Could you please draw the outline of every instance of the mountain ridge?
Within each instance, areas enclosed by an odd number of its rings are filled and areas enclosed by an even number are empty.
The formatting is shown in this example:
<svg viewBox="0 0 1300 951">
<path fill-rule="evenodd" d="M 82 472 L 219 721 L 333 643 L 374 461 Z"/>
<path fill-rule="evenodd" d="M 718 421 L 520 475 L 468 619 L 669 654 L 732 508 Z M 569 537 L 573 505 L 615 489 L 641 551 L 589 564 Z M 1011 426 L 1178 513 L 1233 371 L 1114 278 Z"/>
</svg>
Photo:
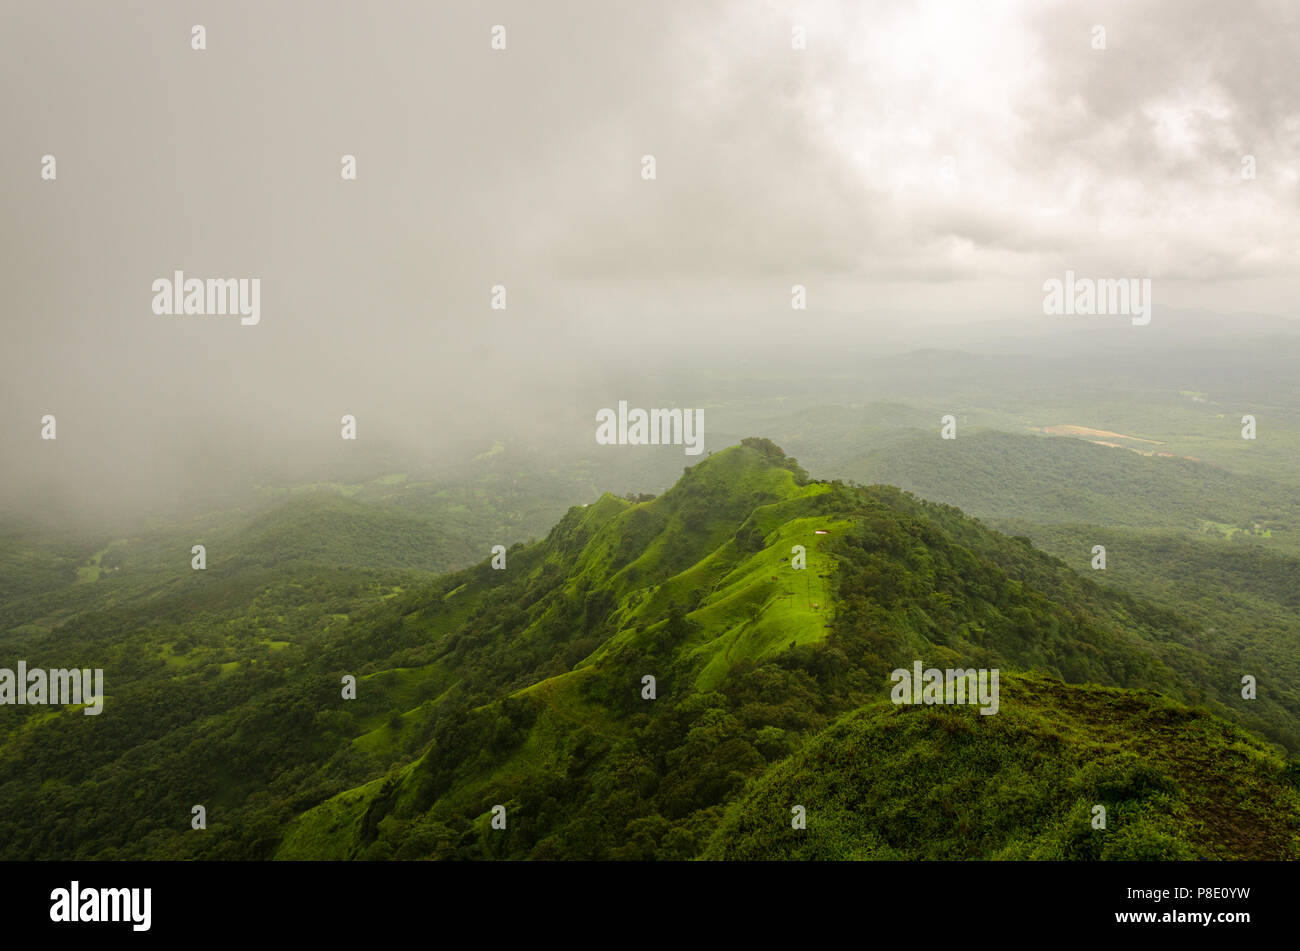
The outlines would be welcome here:
<svg viewBox="0 0 1300 951">
<path fill-rule="evenodd" d="M 812 481 L 767 440 L 747 440 L 689 467 L 678 484 L 654 500 L 632 503 L 607 495 L 587 509 L 571 509 L 542 543 L 522 547 L 503 573 L 476 566 L 456 596 L 473 598 L 491 624 L 450 630 L 433 618 L 434 662 L 441 670 L 465 672 L 459 685 L 482 700 L 443 717 L 420 758 L 296 817 L 287 830 L 276 857 L 695 857 L 716 837 L 725 810 L 775 763 L 810 741 L 836 716 L 879 700 L 888 669 L 912 657 L 965 666 L 1005 666 L 1053 678 L 1160 690 L 1182 701 L 1210 705 L 1221 715 L 1244 716 L 1197 648 L 1195 626 L 1098 586 L 1023 542 L 991 532 L 951 507 L 923 502 L 896 489 Z M 1266 751 L 1263 782 L 1285 799 L 1281 757 Z M 490 807 L 495 803 L 517 818 L 507 834 L 493 836 Z M 543 663 L 515 662 L 510 678 L 495 671 L 509 654 L 541 658 L 554 647 Z M 794 545 L 804 543 L 809 561 L 801 573 L 789 565 Z M 556 816 L 564 802 L 583 804 L 588 819 Z M 514 605 L 503 613 L 490 607 L 489 588 Z M 655 700 L 641 699 L 645 676 L 656 677 Z M 426 597 L 412 612 L 440 610 Z"/>
</svg>

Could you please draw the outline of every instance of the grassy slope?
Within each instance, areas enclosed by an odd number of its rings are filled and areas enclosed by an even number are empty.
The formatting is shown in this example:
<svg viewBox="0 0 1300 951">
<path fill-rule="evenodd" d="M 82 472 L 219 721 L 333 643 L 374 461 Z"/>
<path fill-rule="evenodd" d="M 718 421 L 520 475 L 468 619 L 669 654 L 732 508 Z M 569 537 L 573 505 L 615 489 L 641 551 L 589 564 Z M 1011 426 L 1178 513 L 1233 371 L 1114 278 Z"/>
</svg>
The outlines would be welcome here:
<svg viewBox="0 0 1300 951">
<path fill-rule="evenodd" d="M 1211 859 L 1300 857 L 1300 796 L 1285 776 L 1283 759 L 1243 731 L 1153 693 L 1068 685 L 1042 677 L 1003 675 L 998 715 L 981 716 L 974 707 L 910 706 L 877 703 L 843 717 L 791 757 L 770 769 L 728 812 L 705 854 L 714 859 Z M 791 806 L 807 808 L 807 828 L 792 829 Z M 1093 806 L 1106 806 L 1106 829 L 1092 829 Z"/>
<path fill-rule="evenodd" d="M 702 683 L 717 682 L 730 663 L 771 653 L 793 640 L 805 642 L 826 637 L 823 609 L 829 606 L 829 589 L 820 577 L 822 607 L 782 600 L 769 578 L 779 572 L 810 576 L 829 567 L 828 557 L 817 554 L 815 529 L 831 523 L 822 518 L 795 519 L 826 491 L 820 486 L 800 487 L 791 472 L 769 464 L 753 450 L 736 446 L 692 468 L 672 490 L 650 501 L 631 504 L 607 494 L 591 506 L 572 510 L 541 547 L 525 555 L 523 572 L 513 583 L 522 587 L 542 576 L 549 565 L 564 565 L 569 569 L 560 592 L 572 598 L 603 584 L 620 595 L 612 614 L 619 631 L 571 670 L 513 693 L 538 707 L 539 715 L 520 750 L 503 762 L 464 779 L 448 806 L 473 799 L 488 787 L 523 779 L 529 765 L 543 766 L 556 756 L 559 741 L 576 727 L 591 728 L 612 737 L 620 730 L 607 711 L 580 698 L 575 687 L 612 651 L 655 638 L 669 604 L 687 601 L 696 590 L 705 596 L 689 617 L 698 627 L 690 661 Z M 373 783 L 341 794 L 290 824 L 277 858 L 358 853 L 361 818 L 385 792 L 385 785 Z M 516 644 L 544 639 L 565 599 L 561 597 L 512 636 Z M 741 552 L 732 536 L 750 523 L 759 530 L 768 529 L 771 545 L 758 552 Z M 455 596 L 479 600 L 496 578 L 481 574 Z M 795 573 L 788 564 L 790 547 L 797 542 L 809 546 L 808 568 Z M 392 802 L 410 797 L 416 774 L 404 772 Z M 621 557 L 625 538 L 636 541 L 636 558 Z M 323 845 L 322 826 L 334 830 L 328 845 Z M 773 604 L 773 618 L 763 618 L 763 604 Z M 441 608 L 425 609 L 425 622 Z"/>
<path fill-rule="evenodd" d="M 294 821 L 278 856 L 361 855 L 366 844 L 360 837 L 365 815 L 422 812 L 434 817 L 511 800 L 534 779 L 564 761 L 574 732 L 588 732 L 616 745 L 623 731 L 623 717 L 582 695 L 582 681 L 600 680 L 622 655 L 653 657 L 655 641 L 663 638 L 671 606 L 689 606 L 690 633 L 671 647 L 693 690 L 704 694 L 721 686 L 737 663 L 769 660 L 792 646 L 820 643 L 840 606 L 835 593 L 836 541 L 853 523 L 823 512 L 831 488 L 817 484 L 798 486 L 788 472 L 767 465 L 750 451 L 734 448 L 697 467 L 674 490 L 650 502 L 627 505 L 611 497 L 602 500 L 598 527 L 585 533 L 558 529 L 548 541 L 551 553 L 532 569 L 536 573 L 570 537 L 587 536 L 580 549 L 568 548 L 573 570 L 560 586 L 569 596 L 588 597 L 602 585 L 618 593 L 609 615 L 612 633 L 571 669 L 513 691 L 513 698 L 531 705 L 535 718 L 513 753 L 476 759 L 430 800 L 419 793 L 422 769 L 405 770 L 391 787 L 373 784 L 344 794 Z M 906 544 L 915 574 L 963 602 L 974 593 L 958 591 L 944 573 L 1020 589 L 1020 581 L 997 582 L 991 563 L 974 572 L 975 556 L 952 542 L 982 546 L 981 558 L 1030 564 L 1010 568 L 1052 588 L 1079 608 L 1094 598 L 1099 617 L 1077 623 L 1103 625 L 1111 659 L 1141 681 L 1173 683 L 1174 672 L 1154 657 L 1179 647 L 1149 642 L 1142 623 L 1127 632 L 1124 613 L 1057 563 L 990 535 L 957 513 L 885 493 L 885 507 L 943 522 L 947 549 L 922 536 Z M 940 643 L 910 632 L 903 648 L 913 656 L 957 658 L 972 650 L 990 657 L 989 648 L 946 636 Z M 1010 641 L 1008 660 L 1015 666 L 1040 666 L 1046 659 L 1036 642 Z M 520 642 L 544 638 L 560 608 L 553 606 L 515 633 Z M 802 574 L 791 571 L 788 561 L 793 544 L 807 545 L 809 566 Z M 1062 759 L 1052 770 L 1096 751 L 1062 749 Z M 925 628 L 924 610 L 919 604 L 903 612 Z M 322 825 L 335 829 L 327 845 L 321 847 Z M 1294 802 L 1281 799 L 1274 804 L 1291 816 Z M 984 622 L 997 623 L 998 613 L 990 604 Z M 1022 715 L 1014 712 L 1006 722 L 1018 730 Z M 1233 728 L 1209 720 L 1218 735 Z M 1016 848 L 1027 848 L 1022 825 Z M 1275 753 L 1271 755 L 1269 770 L 1281 767 Z M 499 702 L 482 709 L 499 714 Z M 1053 800 L 1041 806 L 1048 811 L 1060 805 Z M 1097 709 L 1098 722 L 1110 714 Z M 351 819 L 337 821 L 341 809 Z M 940 568 L 935 557 L 950 559 Z"/>
<path fill-rule="evenodd" d="M 188 571 L 190 532 L 123 545 L 97 538 L 79 555 L 123 567 L 93 583 L 77 584 L 63 561 L 64 590 L 7 604 L 15 619 L 38 617 L 37 634 L 65 625 L 41 648 L 51 666 L 62 660 L 60 643 L 93 644 L 109 669 L 112 709 L 124 713 L 137 754 L 120 761 L 103 743 L 67 789 L 87 782 L 126 795 L 132 784 L 174 791 L 138 824 L 160 843 L 184 809 L 169 799 L 202 799 L 232 810 L 276 782 L 276 797 L 301 812 L 281 847 L 281 856 L 357 856 L 363 839 L 391 826 L 397 811 L 423 812 L 429 757 L 422 756 L 433 728 L 473 699 L 475 716 L 500 720 L 516 703 L 529 711 L 517 722 L 518 741 L 503 741 L 457 769 L 454 784 L 428 808 L 431 842 L 448 835 L 438 817 L 522 795 L 543 775 L 565 768 L 591 735 L 595 746 L 625 744 L 628 716 L 588 690 L 608 687 L 626 657 L 647 659 L 666 692 L 707 698 L 728 687 L 733 670 L 779 661 L 789 648 L 822 644 L 842 606 L 835 593 L 842 567 L 836 546 L 851 525 L 828 485 L 799 485 L 791 473 L 745 447 L 717 453 L 693 467 L 674 489 L 648 502 L 632 503 L 607 494 L 591 505 L 572 509 L 542 543 L 512 548 L 504 573 L 481 564 L 427 584 L 413 574 L 406 589 L 340 567 L 371 558 L 408 566 L 409 550 L 385 552 L 386 546 L 420 526 L 392 511 L 367 522 L 360 502 L 307 495 L 275 513 L 254 517 L 210 547 L 208 572 Z M 918 535 L 878 564 L 887 575 L 906 563 L 906 574 L 935 590 L 898 610 L 899 647 L 911 656 L 956 656 L 999 632 L 976 623 L 948 626 L 945 611 L 973 595 L 962 587 L 973 578 L 1007 592 L 1043 591 L 1069 608 L 1006 655 L 1015 666 L 1052 668 L 1079 679 L 1059 651 L 1079 647 L 1074 620 L 1099 613 L 1113 640 L 1087 640 L 1086 651 L 1133 672 L 1153 656 L 1152 685 L 1200 684 L 1207 674 L 1198 631 L 1125 615 L 1125 602 L 1096 596 L 1064 566 L 1023 552 L 958 516 L 873 489 L 877 500 L 943 527 L 938 535 Z M 316 778 L 295 788 L 269 764 L 289 759 L 280 725 L 290 713 L 302 726 L 292 741 L 310 753 L 295 770 L 340 748 L 356 750 L 354 784 L 388 766 L 390 774 L 326 800 L 341 785 Z M 18 764 L 35 779 L 54 775 L 39 760 L 63 761 L 49 746 L 48 726 L 73 743 L 87 724 L 53 713 L 19 723 L 0 753 L 0 763 L 19 789 Z M 186 722 L 188 708 L 155 715 L 148 706 L 178 686 L 209 719 Z M 339 706 L 337 681 L 343 670 L 360 676 L 358 700 Z M 147 691 L 137 691 L 129 678 L 156 661 L 161 678 Z M 792 544 L 807 546 L 809 568 L 796 574 L 787 563 Z M 1271 579 L 1260 590 L 1289 611 L 1288 591 Z M 670 632 L 667 618 L 674 605 L 684 608 L 688 631 Z M 29 845 L 47 855 L 80 846 L 71 840 Z M 102 828 L 84 842 L 116 841 L 105 806 Z M 1015 566 L 1003 581 L 978 560 Z M 1276 703 L 1277 685 L 1261 682 L 1261 704 Z M 247 762 L 204 771 L 193 763 L 230 762 L 236 755 Z M 289 686 L 309 668 L 310 691 Z M 1003 625 L 1001 604 L 981 623 Z M 948 563 L 939 571 L 935 554 L 946 544 Z M 56 569 L 37 560 L 32 578 Z"/>
</svg>

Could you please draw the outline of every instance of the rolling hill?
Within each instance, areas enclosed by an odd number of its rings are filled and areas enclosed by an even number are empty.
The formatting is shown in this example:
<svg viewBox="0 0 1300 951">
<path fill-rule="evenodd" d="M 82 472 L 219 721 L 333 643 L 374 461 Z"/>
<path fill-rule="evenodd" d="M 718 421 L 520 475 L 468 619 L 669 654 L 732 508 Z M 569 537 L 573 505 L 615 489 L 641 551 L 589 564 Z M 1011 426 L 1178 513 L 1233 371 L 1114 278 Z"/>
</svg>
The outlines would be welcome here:
<svg viewBox="0 0 1300 951">
<path fill-rule="evenodd" d="M 632 504 L 608 495 L 592 507 L 572 510 L 544 542 L 513 552 L 507 570 L 471 569 L 436 588 L 400 598 L 404 636 L 426 645 L 428 666 L 455 683 L 432 704 L 432 738 L 424 754 L 295 818 L 276 853 L 279 858 L 680 858 L 728 854 L 716 844 L 726 818 L 817 743 L 836 716 L 879 708 L 889 670 L 913 661 L 1033 672 L 1009 693 L 1029 700 L 986 730 L 1007 730 L 1007 757 L 1032 746 L 1040 719 L 1078 705 L 1096 722 L 1119 722 L 1115 697 L 1155 697 L 1221 739 L 1221 745 L 1250 744 L 1254 776 L 1286 818 L 1277 837 L 1242 850 L 1180 825 L 1168 854 L 1194 849 L 1222 856 L 1294 854 L 1296 801 L 1283 756 L 1221 720 L 1257 723 L 1262 715 L 1236 694 L 1236 678 L 1198 628 L 1184 619 L 1094 584 L 1023 541 L 996 534 L 951 508 L 920 501 L 895 489 L 815 482 L 766 440 L 749 440 L 691 467 L 675 487 L 656 499 Z M 1070 824 L 1077 803 L 1049 796 L 969 855 L 1054 854 L 1040 842 L 1042 820 Z M 1046 742 L 1044 776 L 1068 775 L 1106 742 L 1083 731 Z M 1174 777 L 1196 802 L 1232 780 L 1204 757 Z M 941 823 L 943 804 L 902 782 L 888 808 Z M 1139 828 L 1134 810 L 1119 809 L 1111 824 L 1134 842 L 1164 841 L 1161 823 Z M 1070 852 L 1075 858 L 1150 854 L 1136 843 L 1128 850 Z M 1109 685 L 1143 693 L 1066 689 L 1065 682 Z M 796 544 L 807 549 L 808 567 L 792 568 Z M 505 829 L 491 827 L 494 806 L 504 810 Z M 646 676 L 656 678 L 654 699 L 645 694 Z M 887 855 L 854 845 L 850 854 Z M 943 773 L 941 756 L 927 768 Z"/>
<path fill-rule="evenodd" d="M 250 512 L 225 513 L 134 539 L 65 539 L 54 545 L 14 535 L 5 549 L 21 587 L 0 611 L 0 644 L 33 666 L 103 666 L 108 697 L 97 719 L 54 707 L 0 706 L 0 854 L 6 858 L 363 859 L 489 858 L 670 859 L 815 855 L 927 857 L 959 841 L 965 857 L 1282 856 L 1294 847 L 1295 771 L 1280 749 L 1298 734 L 1281 651 L 1252 654 L 1218 636 L 1201 613 L 1157 606 L 961 513 L 894 488 L 815 480 L 767 439 L 749 439 L 697 462 L 660 496 L 607 494 L 568 510 L 539 542 L 509 544 L 504 557 L 440 575 L 430 569 L 445 554 L 419 491 L 447 492 L 388 477 L 347 492 L 308 488 Z M 899 710 L 888 703 L 890 670 L 920 660 L 929 665 L 1002 669 L 1008 689 L 997 716 L 970 718 L 968 710 Z M 1079 801 L 1131 781 L 1143 796 L 1116 793 L 1106 842 L 1079 838 Z M 794 787 L 808 788 L 809 834 L 799 845 L 763 820 Z M 934 831 L 933 850 L 875 827 L 889 815 L 911 815 Z M 860 819 L 828 821 L 858 800 L 831 805 L 831 793 L 867 783 L 889 796 L 860 802 Z M 1222 793 L 1238 780 L 1275 822 L 1270 835 Z M 208 569 L 190 571 L 188 549 L 197 525 L 211 549 Z M 1287 587 L 1268 578 L 1251 591 L 1285 613 Z M 981 809 L 1004 810 L 974 838 L 962 835 Z M 931 788 L 950 788 L 971 801 L 958 816 Z M 1259 699 L 1242 700 L 1239 679 L 1244 669 L 1259 677 Z M 1222 821 L 1193 821 L 1210 799 L 1223 803 Z M 897 734 L 911 745 L 859 756 Z M 1129 759 L 1141 751 L 1155 772 L 1134 774 Z M 205 806 L 207 829 L 190 827 L 192 806 Z M 807 757 L 836 758 L 844 771 L 825 770 Z M 1086 771 L 1094 759 L 1114 765 L 1113 775 Z M 505 829 L 492 828 L 495 806 L 504 809 Z M 343 699 L 346 678 L 356 678 L 355 699 Z M 1028 811 L 1005 810 L 1020 794 Z"/>
</svg>

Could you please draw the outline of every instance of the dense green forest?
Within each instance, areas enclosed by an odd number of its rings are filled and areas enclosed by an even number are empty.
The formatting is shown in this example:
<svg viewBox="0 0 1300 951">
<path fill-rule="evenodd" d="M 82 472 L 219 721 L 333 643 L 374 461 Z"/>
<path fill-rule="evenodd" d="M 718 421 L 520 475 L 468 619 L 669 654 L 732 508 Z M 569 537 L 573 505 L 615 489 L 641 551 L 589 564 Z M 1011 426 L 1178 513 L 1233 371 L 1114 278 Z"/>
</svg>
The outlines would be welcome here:
<svg viewBox="0 0 1300 951">
<path fill-rule="evenodd" d="M 1099 494 L 1094 511 L 1107 530 L 1057 520 L 1051 496 L 983 514 L 1006 535 L 950 506 L 886 486 L 814 479 L 770 440 L 750 439 L 695 463 L 662 495 L 608 493 L 567 511 L 539 541 L 526 542 L 489 491 L 476 510 L 471 486 L 412 486 L 410 477 L 264 493 L 260 504 L 188 525 L 112 539 L 11 529 L 0 548 L 7 594 L 0 609 L 0 644 L 32 666 L 105 667 L 105 716 L 32 706 L 0 706 L 0 838 L 4 858 L 476 858 L 1023 857 L 1046 858 L 1296 857 L 1300 847 L 1295 751 L 1300 745 L 1300 710 L 1294 690 L 1294 562 L 1288 546 L 1171 529 L 1176 514 L 1196 510 L 1197 479 L 1174 474 L 1136 520 L 1117 519 Z M 921 659 L 927 666 L 1002 669 L 1005 694 L 997 717 L 952 707 L 899 708 L 888 702 L 890 671 Z M 1163 461 L 1065 439 L 990 435 L 947 446 L 1015 471 L 1052 445 L 1062 470 L 1090 479 L 1099 465 L 1126 470 Z M 930 475 L 936 498 L 950 497 L 931 443 L 888 457 Z M 966 460 L 964 490 L 977 509 L 998 499 Z M 188 570 L 189 545 L 201 540 L 213 553 L 205 571 Z M 1091 543 L 1113 552 L 1107 572 L 1087 571 Z M 1250 519 L 1260 492 L 1214 520 Z M 1092 835 L 1089 807 L 1108 807 L 1108 829 Z M 1258 677 L 1259 699 L 1241 698 L 1241 675 Z M 503 569 L 486 556 L 496 537 L 508 548 Z M 447 574 L 444 566 L 476 549 L 476 564 Z M 807 807 L 807 830 L 791 829 L 790 807 Z M 429 531 L 455 508 L 459 532 Z M 516 510 L 542 513 L 545 501 L 520 496 Z M 192 806 L 205 806 L 207 829 L 190 828 Z M 346 675 L 357 678 L 355 700 L 342 697 Z M 505 829 L 492 828 L 493 806 L 504 808 Z M 887 831 L 905 814 L 912 830 Z"/>
<path fill-rule="evenodd" d="M 1200 711 L 1188 710 L 1153 692 L 1067 685 L 1049 678 L 1014 675 L 1002 681 L 1007 710 L 985 721 L 970 707 L 929 708 L 883 704 L 865 707 L 836 721 L 793 756 L 766 772 L 754 787 L 730 807 L 704 854 L 717 859 L 898 859 L 1167 860 L 1295 857 L 1298 831 L 1295 786 L 1278 775 L 1275 758 L 1253 738 Z M 798 832 L 785 821 L 793 803 L 802 803 L 817 820 Z M 1098 805 L 1105 809 L 1106 829 L 1092 825 Z"/>
</svg>

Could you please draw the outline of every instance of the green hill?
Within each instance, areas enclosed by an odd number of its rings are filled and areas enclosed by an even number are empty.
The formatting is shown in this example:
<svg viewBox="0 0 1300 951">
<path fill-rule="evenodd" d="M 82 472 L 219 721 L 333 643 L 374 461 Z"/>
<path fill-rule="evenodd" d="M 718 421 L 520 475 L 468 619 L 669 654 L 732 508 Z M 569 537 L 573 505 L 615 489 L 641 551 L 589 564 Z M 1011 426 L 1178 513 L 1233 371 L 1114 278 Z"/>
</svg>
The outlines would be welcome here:
<svg viewBox="0 0 1300 951">
<path fill-rule="evenodd" d="M 843 712 L 881 700 L 888 670 L 922 658 L 931 663 L 1038 671 L 1035 683 L 1086 682 L 1158 691 L 1249 724 L 1257 714 L 1235 693 L 1236 675 L 1219 667 L 1200 630 L 1184 619 L 1094 584 L 1020 540 L 995 534 L 955 510 L 888 489 L 813 482 L 767 440 L 751 440 L 696 464 L 672 490 L 654 500 L 630 504 L 611 496 L 566 516 L 544 542 L 512 551 L 506 572 L 482 566 L 455 576 L 432 592 L 401 597 L 403 636 L 426 645 L 411 650 L 455 680 L 433 713 L 431 743 L 419 759 L 312 809 L 291 823 L 276 854 L 282 858 L 686 858 L 701 855 L 738 797 Z M 1285 817 L 1294 817 L 1295 798 L 1286 799 L 1281 756 L 1258 749 Z M 1030 848 L 1039 827 L 1022 822 L 980 856 Z M 903 814 L 942 808 L 914 787 L 891 805 Z M 1187 832 L 1184 840 L 1218 856 L 1230 853 Z M 807 568 L 791 567 L 794 545 L 806 548 Z M 491 828 L 492 809 L 505 807 L 506 829 Z M 1058 770 L 1086 751 L 1062 748 Z M 1203 776 L 1206 791 L 1225 782 L 1221 771 Z M 646 676 L 655 677 L 656 698 L 642 694 Z M 1084 691 L 1067 696 L 1085 704 L 1095 695 Z M 1220 732 L 1233 729 L 1202 711 Z M 1021 723 L 1026 709 L 1002 721 Z"/>
<path fill-rule="evenodd" d="M 1269 687 L 1261 693 L 1250 726 L 1290 750 L 1300 749 L 1300 690 L 1296 689 L 1300 640 L 1296 582 L 1300 575 L 1300 509 L 1295 491 L 1270 480 L 1187 459 L 1147 455 L 1073 438 L 977 431 L 946 442 L 933 433 L 910 433 L 879 445 L 844 469 L 857 477 L 898 485 L 928 499 L 955 505 L 1001 532 L 1024 537 L 1091 579 L 1161 607 L 1204 632 L 1197 650 L 1210 656 L 1215 667 L 1252 674 Z M 1106 547 L 1107 570 L 1092 570 L 1094 545 Z"/>
<path fill-rule="evenodd" d="M 847 715 L 815 737 L 795 755 L 770 769 L 728 812 L 705 852 L 707 858 L 735 860 L 956 859 L 982 858 L 1051 860 L 1294 859 L 1300 854 L 1300 796 L 1280 757 L 1244 732 L 1153 693 L 1068 685 L 1045 678 L 1014 675 L 1001 679 L 1001 711 L 985 718 L 972 707 L 872 705 Z M 790 812 L 796 803 L 806 809 L 806 829 L 793 829 Z M 1097 806 L 1104 807 L 1104 828 L 1094 827 Z"/>
<path fill-rule="evenodd" d="M 449 512 L 474 494 L 387 477 L 341 488 L 309 488 L 250 511 L 225 511 L 139 537 L 45 539 L 15 532 L 4 542 L 16 596 L 0 607 L 0 643 L 33 666 L 104 666 L 108 697 L 100 718 L 56 708 L 0 705 L 0 855 L 7 859 L 516 858 L 680 859 L 719 855 L 721 829 L 742 829 L 734 848 L 781 849 L 748 823 L 764 794 L 853 717 L 916 717 L 887 705 L 889 671 L 913 664 L 998 668 L 1008 676 L 1001 713 L 973 721 L 976 729 L 1005 732 L 1011 744 L 968 761 L 1006 775 L 996 786 L 967 785 L 960 770 L 940 780 L 993 808 L 1025 781 L 1034 819 L 1009 819 L 971 847 L 980 856 L 1055 854 L 1043 830 L 1074 822 L 1076 802 L 1048 789 L 1058 781 L 1087 792 L 1075 768 L 1102 753 L 1068 730 L 1058 745 L 1034 731 L 1057 715 L 1098 723 L 1121 722 L 1122 697 L 1154 710 L 1156 692 L 1223 755 L 1197 758 L 1157 730 L 1142 740 L 1181 795 L 1141 835 L 1212 857 L 1283 855 L 1294 809 L 1280 755 L 1234 731 L 1245 728 L 1284 744 L 1298 734 L 1282 632 L 1274 648 L 1254 654 L 1217 635 L 1201 612 L 1163 609 L 945 506 L 887 487 L 816 481 L 768 440 L 750 439 L 695 463 L 661 496 L 609 494 L 568 510 L 539 542 L 510 544 L 501 569 L 485 557 L 495 541 L 480 530 L 439 540 L 425 491 Z M 1224 844 L 1225 826 L 1182 821 L 1244 768 L 1242 783 L 1273 811 L 1277 836 Z M 951 817 L 925 786 L 899 781 L 880 810 L 921 817 L 943 842 Z M 1287 613 L 1286 566 L 1261 561 L 1269 572 L 1247 594 Z M 435 576 L 446 542 L 477 548 L 478 565 Z M 948 762 L 918 733 L 917 762 L 937 778 Z M 1041 771 L 1014 772 L 1013 751 L 1040 749 Z M 208 569 L 189 570 L 189 544 L 208 544 Z M 1259 675 L 1259 700 L 1240 698 L 1242 671 Z M 1135 845 L 1094 853 L 1074 850 L 1074 857 L 1144 854 Z M 192 805 L 208 809 L 208 829 L 190 830 Z M 1119 799 L 1112 831 L 1135 826 Z M 470 521 L 482 527 L 497 509 L 487 501 Z M 1234 737 L 1252 747 L 1251 759 L 1233 759 Z M 356 699 L 342 699 L 344 678 L 356 678 Z M 491 827 L 496 805 L 505 808 L 506 828 Z M 1190 560 L 1208 579 L 1213 560 Z M 851 854 L 881 854 L 856 841 Z"/>
</svg>

